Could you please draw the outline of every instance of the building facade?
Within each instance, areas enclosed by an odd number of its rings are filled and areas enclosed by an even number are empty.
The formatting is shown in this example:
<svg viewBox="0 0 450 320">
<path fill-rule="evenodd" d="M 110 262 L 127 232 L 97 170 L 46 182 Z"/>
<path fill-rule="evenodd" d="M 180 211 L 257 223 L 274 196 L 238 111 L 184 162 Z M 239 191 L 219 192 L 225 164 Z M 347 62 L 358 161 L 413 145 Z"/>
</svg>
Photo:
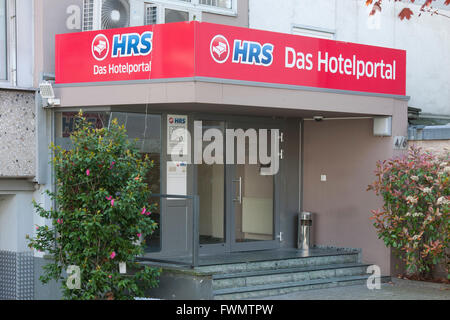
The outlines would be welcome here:
<svg viewBox="0 0 450 320">
<path fill-rule="evenodd" d="M 33 208 L 31 202 L 36 192 L 37 185 L 35 180 L 37 156 L 36 147 L 36 93 L 33 83 L 33 20 L 32 1 L 17 1 L 4 0 L 0 2 L 0 141 L 1 148 L 0 165 L 0 238 L 0 299 L 10 298 L 24 299 L 33 297 L 33 272 L 32 253 L 28 250 L 23 235 L 27 233 L 32 233 L 33 225 Z"/>
<path fill-rule="evenodd" d="M 450 94 L 448 90 L 450 80 L 448 76 L 450 66 L 445 63 L 450 44 L 450 39 L 448 35 L 450 20 L 444 16 L 424 14 L 420 15 L 420 8 L 424 1 L 417 1 L 413 4 L 398 2 L 389 2 L 383 3 L 382 11 L 369 17 L 371 7 L 366 6 L 365 1 L 312 1 L 308 0 L 304 1 L 288 0 L 281 3 L 265 0 L 249 0 L 249 27 L 253 28 L 287 33 L 323 37 L 336 40 L 407 50 L 407 72 L 406 93 L 410 98 L 408 106 L 422 109 L 420 117 L 424 119 L 440 119 L 444 124 L 448 124 Z M 401 20 L 398 16 L 401 10 L 407 6 L 415 13 L 410 20 Z M 434 1 L 433 6 L 448 17 L 450 8 L 444 5 L 442 1 Z"/>
<path fill-rule="evenodd" d="M 423 148 L 432 152 L 439 153 L 446 148 L 450 148 L 450 114 L 449 71 L 450 65 L 446 63 L 450 42 L 448 31 L 450 25 L 449 6 L 444 5 L 444 1 L 434 1 L 432 6 L 443 15 L 432 15 L 419 11 L 424 1 L 415 1 L 415 3 L 389 2 L 383 3 L 382 11 L 370 16 L 371 7 L 366 6 L 365 1 L 301 1 L 291 0 L 280 3 L 253 0 L 249 2 L 249 26 L 253 28 L 288 33 L 321 37 L 342 41 L 346 41 L 407 50 L 407 77 L 406 90 L 409 97 L 409 129 L 408 136 L 409 144 Z M 413 14 L 410 20 L 401 20 L 398 15 L 406 6 L 412 10 Z M 278 14 L 272 15 L 275 10 Z"/>
<path fill-rule="evenodd" d="M 228 255 L 245 252 L 293 249 L 297 247 L 299 212 L 306 211 L 314 212 L 314 243 L 321 248 L 359 248 L 364 263 L 380 265 L 382 275 L 395 274 L 395 262 L 390 251 L 377 236 L 370 220 L 370 210 L 381 206 L 380 199 L 365 191 L 373 176 L 376 161 L 402 154 L 405 146 L 397 147 L 395 141 L 408 137 L 408 107 L 417 107 L 434 118 L 445 119 L 450 116 L 447 63 L 438 64 L 438 59 L 424 59 L 423 54 L 446 54 L 449 45 L 448 28 L 442 28 L 443 18 L 425 16 L 405 22 L 395 18 L 401 4 L 385 4 L 382 14 L 369 18 L 363 1 L 325 1 L 199 0 L 111 1 L 113 8 L 103 20 L 104 0 L 50 0 L 20 1 L 0 0 L 0 26 L 5 24 L 4 36 L 3 65 L 0 88 L 0 132 L 2 149 L 0 175 L 0 251 L 6 257 L 23 255 L 28 264 L 16 263 L 10 277 L 1 279 L 3 298 L 59 298 L 56 283 L 44 286 L 37 280 L 47 259 L 44 253 L 27 251 L 25 236 L 33 233 L 36 224 L 46 224 L 35 214 L 31 203 L 33 199 L 49 209 L 54 204 L 41 192 L 54 189 L 48 146 L 52 142 L 69 149 L 74 116 L 80 109 L 99 126 L 104 126 L 114 117 L 126 126 L 129 136 L 142 142 L 141 151 L 155 160 L 155 171 L 149 182 L 153 193 L 199 197 L 197 207 L 192 199 L 158 198 L 160 210 L 154 214 L 161 227 L 150 242 L 145 258 L 163 261 L 215 254 Z M 345 87 L 344 81 L 299 84 L 285 80 L 285 74 L 279 73 L 273 77 L 264 76 L 262 69 L 239 71 L 215 69 L 234 58 L 222 61 L 219 45 L 215 62 L 209 37 L 204 44 L 188 35 L 208 32 L 231 39 L 237 34 L 249 41 L 265 43 L 265 39 L 311 42 L 312 48 L 322 45 L 350 51 L 353 43 L 373 46 L 366 50 L 402 49 L 385 52 L 400 54 L 406 50 L 406 69 L 397 68 L 397 82 L 407 86 L 398 92 L 386 85 L 386 91 L 357 81 Z M 213 129 L 225 135 L 227 129 L 254 129 L 280 133 L 276 143 L 279 169 L 275 175 L 263 175 L 264 164 L 198 164 L 171 157 L 171 132 L 180 126 L 194 133 L 200 120 L 204 130 Z M 125 75 L 101 76 L 101 56 L 95 57 L 92 35 L 102 34 L 112 41 L 115 28 L 130 28 L 185 21 L 191 23 L 154 27 L 153 34 L 167 34 L 179 52 L 159 61 L 152 60 L 152 72 L 159 72 L 164 76 L 133 79 Z M 86 64 L 94 68 L 91 81 L 84 79 L 81 69 L 67 72 L 68 58 L 87 53 Z M 52 106 L 39 93 L 38 86 L 44 81 L 50 82 L 60 103 Z M 21 295 L 16 279 L 30 273 L 20 270 L 24 265 L 34 267 L 33 277 L 24 278 L 28 295 Z M 203 57 L 204 66 L 195 58 L 201 48 L 208 48 L 208 55 Z M 427 46 L 417 46 L 418 40 L 410 37 L 412 27 Z M 80 38 L 80 46 L 64 49 L 78 34 Z M 189 46 L 195 47 L 191 56 L 179 54 Z M 157 58 L 157 38 L 154 38 L 153 59 Z M 18 20 L 11 26 L 6 22 L 11 15 Z M 317 42 L 317 38 L 337 40 L 342 42 Z M 378 124 L 388 131 L 377 135 Z M 165 62 L 181 67 L 172 71 Z M 11 270 L 11 262 L 1 262 Z M 96 54 L 102 55 L 101 44 Z"/>
</svg>

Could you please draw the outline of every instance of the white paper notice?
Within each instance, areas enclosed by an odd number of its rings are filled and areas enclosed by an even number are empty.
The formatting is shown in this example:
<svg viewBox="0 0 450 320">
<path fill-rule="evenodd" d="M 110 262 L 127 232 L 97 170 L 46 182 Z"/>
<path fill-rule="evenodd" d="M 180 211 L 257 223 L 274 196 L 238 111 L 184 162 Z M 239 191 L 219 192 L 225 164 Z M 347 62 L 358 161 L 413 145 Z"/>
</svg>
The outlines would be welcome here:
<svg viewBox="0 0 450 320">
<path fill-rule="evenodd" d="M 170 115 L 170 113 L 167 117 L 167 150 L 168 154 L 187 155 L 188 141 L 187 133 L 187 129 L 188 119 L 186 115 Z"/>
<path fill-rule="evenodd" d="M 126 274 L 126 263 L 124 262 L 119 262 L 119 273 L 122 274 Z"/>
<path fill-rule="evenodd" d="M 167 161 L 167 194 L 174 195 L 187 195 L 187 162 L 171 161 Z"/>
</svg>

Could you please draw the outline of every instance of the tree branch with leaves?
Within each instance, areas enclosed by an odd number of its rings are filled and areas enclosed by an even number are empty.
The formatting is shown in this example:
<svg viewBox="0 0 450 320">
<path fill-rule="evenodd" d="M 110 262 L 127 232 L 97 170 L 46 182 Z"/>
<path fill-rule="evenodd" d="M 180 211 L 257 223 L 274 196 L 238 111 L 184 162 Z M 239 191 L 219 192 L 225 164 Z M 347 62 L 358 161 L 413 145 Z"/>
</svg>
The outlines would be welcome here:
<svg viewBox="0 0 450 320">
<path fill-rule="evenodd" d="M 420 10 L 419 17 L 424 13 L 430 14 L 431 16 L 436 15 L 445 17 L 450 19 L 450 16 L 441 12 L 438 8 L 433 7 L 433 3 L 440 0 L 427 0 L 420 6 Z M 371 10 L 369 14 L 370 16 L 374 15 L 378 12 L 382 12 L 383 0 L 366 0 L 366 6 L 371 6 Z M 414 13 L 407 5 L 400 12 L 398 16 L 401 20 L 405 19 L 410 20 Z M 417 2 L 414 0 L 392 0 L 395 2 L 399 2 L 413 4 Z M 450 0 L 442 0 L 444 5 L 450 5 Z"/>
</svg>

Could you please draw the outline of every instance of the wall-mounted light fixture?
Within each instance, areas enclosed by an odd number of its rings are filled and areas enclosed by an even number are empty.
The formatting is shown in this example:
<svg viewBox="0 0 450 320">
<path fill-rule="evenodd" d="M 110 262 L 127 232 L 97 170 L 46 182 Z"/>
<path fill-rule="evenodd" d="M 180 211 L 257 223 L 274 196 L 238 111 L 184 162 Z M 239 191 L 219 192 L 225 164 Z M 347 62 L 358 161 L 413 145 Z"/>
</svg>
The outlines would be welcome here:
<svg viewBox="0 0 450 320">
<path fill-rule="evenodd" d="M 42 98 L 47 100 L 47 106 L 52 107 L 56 105 L 60 105 L 60 99 L 56 99 L 52 85 L 49 81 L 44 80 L 39 84 L 40 94 Z"/>
<path fill-rule="evenodd" d="M 384 117 L 374 117 L 373 122 L 373 135 L 376 136 L 392 136 L 392 117 L 388 116 Z"/>
</svg>

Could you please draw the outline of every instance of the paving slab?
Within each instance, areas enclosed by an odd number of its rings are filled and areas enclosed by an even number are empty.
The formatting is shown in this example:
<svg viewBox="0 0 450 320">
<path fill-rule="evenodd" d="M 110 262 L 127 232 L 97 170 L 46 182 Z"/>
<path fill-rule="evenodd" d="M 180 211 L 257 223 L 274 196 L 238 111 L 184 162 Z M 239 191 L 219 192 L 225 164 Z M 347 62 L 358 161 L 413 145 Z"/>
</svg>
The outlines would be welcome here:
<svg viewBox="0 0 450 320">
<path fill-rule="evenodd" d="M 393 279 L 391 283 L 383 283 L 380 290 L 369 290 L 366 285 L 360 285 L 303 291 L 282 295 L 273 296 L 261 298 L 263 300 L 450 300 L 450 285 L 397 279 Z"/>
</svg>

